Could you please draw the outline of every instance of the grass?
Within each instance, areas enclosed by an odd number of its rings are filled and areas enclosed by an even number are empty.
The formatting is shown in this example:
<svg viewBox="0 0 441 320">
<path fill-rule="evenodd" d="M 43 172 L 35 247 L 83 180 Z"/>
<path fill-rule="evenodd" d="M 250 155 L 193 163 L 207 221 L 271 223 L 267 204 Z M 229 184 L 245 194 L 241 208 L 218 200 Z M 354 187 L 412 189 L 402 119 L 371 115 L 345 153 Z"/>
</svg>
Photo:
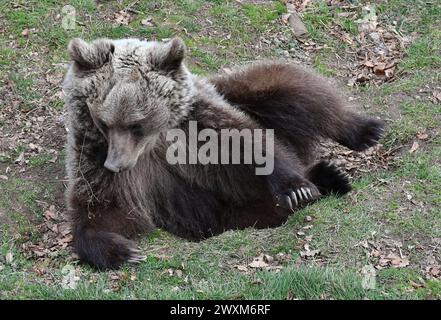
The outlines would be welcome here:
<svg viewBox="0 0 441 320">
<path fill-rule="evenodd" d="M 53 202 L 55 198 L 53 194 L 54 190 L 52 186 L 39 181 L 36 182 L 19 178 L 12 178 L 2 183 L 0 191 L 2 192 L 2 197 L 0 203 L 0 209 L 4 210 L 8 210 L 10 214 L 21 215 L 24 219 L 28 218 L 41 220 L 43 212 L 41 205 L 37 202 Z M 25 215 L 31 213 L 30 217 Z"/>
<path fill-rule="evenodd" d="M 263 31 L 267 28 L 269 23 L 275 20 L 280 14 L 284 13 L 283 6 L 280 6 L 280 3 L 277 2 L 276 11 L 273 6 L 259 5 L 252 4 L 248 3 L 243 4 L 242 8 L 245 14 L 249 19 L 251 24 L 255 29 L 259 31 Z"/>
<path fill-rule="evenodd" d="M 409 141 L 416 136 L 417 133 L 433 129 L 439 127 L 440 120 L 439 117 L 441 109 L 441 105 L 416 101 L 407 101 L 400 104 L 398 111 L 400 114 L 401 120 L 392 124 L 389 129 L 386 144 L 388 145 L 399 142 L 404 143 Z"/>
<path fill-rule="evenodd" d="M 55 204 L 61 209 L 63 184 L 49 181 L 62 179 L 61 172 L 64 158 L 59 144 L 60 159 L 53 164 L 51 153 L 44 152 L 27 157 L 26 172 L 13 162 L 27 147 L 25 142 L 9 150 L 0 149 L 0 175 L 8 170 L 8 180 L 0 180 L 0 299 L 287 299 L 441 299 L 441 286 L 438 280 L 425 278 L 425 261 L 441 235 L 441 172 L 440 168 L 441 146 L 439 135 L 441 105 L 428 99 L 435 88 L 440 86 L 440 32 L 437 27 L 441 11 L 438 5 L 427 6 L 423 1 L 390 0 L 377 5 L 379 21 L 396 22 L 396 31 L 405 36 L 417 31 L 417 37 L 407 49 L 398 67 L 402 72 L 395 82 L 350 89 L 350 93 L 373 106 L 370 112 L 380 113 L 388 122 L 388 133 L 382 141 L 386 148 L 400 148 L 390 169 L 364 173 L 353 181 L 355 191 L 343 198 L 330 197 L 295 213 L 285 225 L 275 229 L 231 231 L 199 243 L 189 243 L 160 230 L 156 231 L 141 241 L 140 246 L 149 258 L 139 266 L 124 266 L 119 272 L 99 272 L 70 258 L 68 249 L 61 249 L 42 259 L 32 258 L 22 250 L 23 243 L 43 244 L 45 235 L 36 227 L 44 221 L 43 214 L 48 205 Z M 13 87 L 4 100 L 18 99 L 22 101 L 17 112 L 33 116 L 34 109 L 45 110 L 54 118 L 62 114 L 62 104 L 59 98 L 40 104 L 36 103 L 57 89 L 42 86 L 46 73 L 67 61 L 66 47 L 71 37 L 98 38 L 142 37 L 160 40 L 179 34 L 188 45 L 188 63 L 194 73 L 204 74 L 254 59 L 281 57 L 283 51 L 301 49 L 289 29 L 280 22 L 280 16 L 287 12 L 281 0 L 260 4 L 220 0 L 139 1 L 135 9 L 141 12 L 127 25 L 115 24 L 115 15 L 134 2 L 129 0 L 99 6 L 92 0 L 54 1 L 22 1 L 0 3 L 0 27 L 6 31 L 0 35 L 0 82 L 12 81 Z M 311 40 L 326 47 L 310 57 L 313 67 L 324 76 L 339 77 L 341 73 L 333 63 L 334 53 L 342 53 L 347 45 L 329 34 L 329 28 L 336 26 L 351 34 L 358 33 L 354 19 L 338 16 L 341 10 L 330 7 L 323 1 L 315 1 L 301 14 Z M 362 244 L 365 240 L 380 244 L 384 239 L 401 240 L 403 253 L 410 258 L 410 265 L 404 268 L 389 267 L 376 270 L 375 288 L 364 289 L 361 269 L 377 263 Z M 265 270 L 240 271 L 237 266 L 245 266 L 261 253 L 285 256 L 280 272 Z M 61 8 L 68 3 L 75 7 L 79 23 L 74 30 L 61 29 Z M 300 255 L 306 237 L 310 237 L 310 249 L 320 249 L 320 255 L 314 260 L 302 260 Z M 0 117 L 0 131 L 3 127 L 32 134 L 32 127 L 24 123 L 15 127 Z M 256 46 L 262 38 L 271 40 L 282 35 L 287 38 L 286 44 Z M 69 270 L 74 270 L 78 278 L 72 290 L 63 286 Z M 428 140 L 420 141 L 416 135 L 422 132 L 430 134 Z M 408 152 L 414 140 L 419 142 L 419 148 L 413 153 Z M 142 26 L 141 20 L 152 17 L 153 26 Z M 34 29 L 27 37 L 22 35 L 23 29 Z M 51 136 L 50 140 L 62 139 L 57 136 Z"/>
<path fill-rule="evenodd" d="M 433 34 L 415 42 L 407 51 L 407 59 L 404 60 L 402 64 L 403 69 L 414 70 L 419 70 L 424 69 L 430 67 L 441 67 L 441 57 L 439 54 L 441 47 L 441 32 L 438 30 L 433 32 Z"/>
<path fill-rule="evenodd" d="M 44 154 L 38 154 L 29 158 L 28 163 L 31 166 L 36 167 L 40 167 L 49 164 L 53 157 L 53 155 L 42 153 Z"/>
<path fill-rule="evenodd" d="M 329 68 L 325 62 L 323 62 L 322 58 L 318 55 L 314 57 L 314 67 L 316 70 L 316 71 L 325 76 L 331 77 L 336 75 L 336 71 L 330 68 Z"/>
</svg>

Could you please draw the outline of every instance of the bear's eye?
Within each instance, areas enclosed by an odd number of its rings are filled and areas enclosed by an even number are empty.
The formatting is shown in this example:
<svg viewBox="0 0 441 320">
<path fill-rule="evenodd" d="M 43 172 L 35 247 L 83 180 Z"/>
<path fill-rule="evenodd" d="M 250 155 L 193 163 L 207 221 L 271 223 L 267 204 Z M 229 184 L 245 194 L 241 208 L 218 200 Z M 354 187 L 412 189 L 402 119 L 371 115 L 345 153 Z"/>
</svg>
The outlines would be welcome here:
<svg viewBox="0 0 441 320">
<path fill-rule="evenodd" d="M 133 135 L 137 137 L 141 137 L 144 136 L 144 131 L 143 127 L 139 124 L 137 124 L 129 126 L 129 129 Z"/>
</svg>

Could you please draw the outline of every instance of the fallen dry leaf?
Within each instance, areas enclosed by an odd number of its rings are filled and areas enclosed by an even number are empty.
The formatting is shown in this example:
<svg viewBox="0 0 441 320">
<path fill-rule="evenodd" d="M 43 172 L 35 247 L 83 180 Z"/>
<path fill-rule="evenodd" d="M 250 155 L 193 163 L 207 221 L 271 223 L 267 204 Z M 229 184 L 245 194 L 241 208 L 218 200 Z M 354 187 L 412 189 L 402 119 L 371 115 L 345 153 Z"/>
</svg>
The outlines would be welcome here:
<svg viewBox="0 0 441 320">
<path fill-rule="evenodd" d="M 394 75 L 395 68 L 393 66 L 392 68 L 386 69 L 384 74 L 386 74 L 384 75 L 388 78 L 392 78 Z"/>
<path fill-rule="evenodd" d="M 7 264 L 11 265 L 13 261 L 13 253 L 11 252 L 7 252 L 5 258 Z"/>
<path fill-rule="evenodd" d="M 26 28 L 27 29 L 24 29 L 21 33 L 22 36 L 27 37 L 29 36 L 30 32 L 30 30 Z"/>
<path fill-rule="evenodd" d="M 44 216 L 46 220 L 57 220 L 58 218 L 58 214 L 54 205 L 51 205 L 48 210 L 47 209 L 44 213 Z"/>
<path fill-rule="evenodd" d="M 362 277 L 363 275 L 362 282 L 362 287 L 365 289 L 375 289 L 376 285 L 376 272 L 375 268 L 371 265 L 364 265 L 361 271 Z"/>
<path fill-rule="evenodd" d="M 404 267 L 409 265 L 409 260 L 405 257 L 402 258 L 395 254 L 391 254 L 387 257 L 390 259 L 392 265 L 396 267 Z"/>
<path fill-rule="evenodd" d="M 292 259 L 292 255 L 290 254 L 286 254 L 282 252 L 278 253 L 277 253 L 275 257 L 275 260 L 280 263 L 284 263 L 290 261 Z"/>
<path fill-rule="evenodd" d="M 36 266 L 34 266 L 33 265 L 32 270 L 37 276 L 41 276 L 45 274 L 46 274 L 47 270 L 45 268 Z"/>
<path fill-rule="evenodd" d="M 293 6 L 297 12 L 300 12 L 304 10 L 311 1 L 312 0 L 282 0 L 283 3 L 287 5 Z"/>
<path fill-rule="evenodd" d="M 152 17 L 148 17 L 145 19 L 141 20 L 141 25 L 150 27 L 153 26 L 154 26 L 153 19 Z"/>
<path fill-rule="evenodd" d="M 20 165 L 23 165 L 24 163 L 24 152 L 21 152 L 19 156 L 14 160 L 14 162 Z"/>
<path fill-rule="evenodd" d="M 126 277 L 126 273 L 124 272 L 110 272 L 109 275 L 109 279 L 114 281 L 118 280 L 123 279 Z"/>
<path fill-rule="evenodd" d="M 307 34 L 307 30 L 299 15 L 295 12 L 293 13 L 291 13 L 288 19 L 288 22 L 295 35 L 298 37 L 301 37 Z"/>
<path fill-rule="evenodd" d="M 70 265 L 67 265 L 63 267 L 61 271 L 64 276 L 63 275 L 62 282 L 62 288 L 65 289 L 75 290 L 77 287 L 79 280 L 80 282 L 80 277 L 78 276 L 74 266 Z"/>
<path fill-rule="evenodd" d="M 290 26 L 296 37 L 301 37 L 307 34 L 307 30 L 303 22 L 297 12 L 295 6 L 291 3 L 288 2 L 286 5 L 287 10 L 287 14 L 285 14 L 282 18 L 282 20 L 287 22 L 286 23 Z"/>
<path fill-rule="evenodd" d="M 277 272 L 283 269 L 283 267 L 279 265 L 279 262 L 283 260 L 280 255 L 275 257 L 278 259 L 274 259 L 272 256 L 265 254 L 261 254 L 257 257 L 253 258 L 253 261 L 246 266 L 242 265 L 234 266 L 240 271 L 247 272 L 249 271 L 248 267 L 252 269 L 263 269 L 269 271 L 275 271 Z"/>
<path fill-rule="evenodd" d="M 409 153 L 414 153 L 419 147 L 419 146 L 418 142 L 414 141 L 411 148 L 410 147 Z"/>
<path fill-rule="evenodd" d="M 27 247 L 28 251 L 29 250 L 37 257 L 43 257 L 47 255 L 48 254 L 48 250 L 41 246 L 37 245 L 32 245 L 32 244 Z"/>
<path fill-rule="evenodd" d="M 377 63 L 373 68 L 374 73 L 377 75 L 383 75 L 385 74 L 386 64 L 384 63 Z"/>
<path fill-rule="evenodd" d="M 427 275 L 429 275 L 428 279 L 429 278 L 440 278 L 441 276 L 441 271 L 440 266 L 427 266 L 425 270 Z"/>
<path fill-rule="evenodd" d="M 386 256 L 381 255 L 380 258 L 378 262 L 380 267 L 384 267 L 391 266 L 396 268 L 400 268 L 408 266 L 410 262 L 408 258 L 403 256 L 404 257 L 401 257 L 394 253 L 391 253 Z"/>
<path fill-rule="evenodd" d="M 127 12 L 123 10 L 122 10 L 115 14 L 115 22 L 120 25 L 128 25 L 130 22 L 132 18 L 130 14 Z"/>
<path fill-rule="evenodd" d="M 248 268 L 246 266 L 242 265 L 237 265 L 234 267 L 240 271 L 244 272 L 248 272 Z"/>
<path fill-rule="evenodd" d="M 366 5 L 368 6 L 363 7 L 362 12 L 363 10 L 363 16 L 362 18 L 355 21 L 358 25 L 358 28 L 359 32 L 363 32 L 367 33 L 376 30 L 376 28 L 378 24 L 378 18 L 376 14 L 375 6 L 371 5 Z"/>
<path fill-rule="evenodd" d="M 417 283 L 411 280 L 409 282 L 412 286 L 413 287 L 417 289 L 418 288 L 424 288 L 425 286 L 425 284 L 423 283 Z"/>
<path fill-rule="evenodd" d="M 429 136 L 427 133 L 423 132 L 422 133 L 418 133 L 417 135 L 418 139 L 422 140 L 426 140 L 430 137 Z"/>
<path fill-rule="evenodd" d="M 270 265 L 261 259 L 255 258 L 248 266 L 252 268 L 264 268 L 269 266 Z"/>
<path fill-rule="evenodd" d="M 307 242 L 304 246 L 304 251 L 300 251 L 300 256 L 305 259 L 312 258 L 319 255 L 320 254 L 320 250 L 311 250 L 308 243 Z"/>
<path fill-rule="evenodd" d="M 375 249 L 373 249 L 370 254 L 370 256 L 375 257 L 379 257 L 381 254 L 381 252 Z"/>
<path fill-rule="evenodd" d="M 363 63 L 363 64 L 368 67 L 371 68 L 372 68 L 376 65 L 370 60 L 368 60 Z"/>
</svg>

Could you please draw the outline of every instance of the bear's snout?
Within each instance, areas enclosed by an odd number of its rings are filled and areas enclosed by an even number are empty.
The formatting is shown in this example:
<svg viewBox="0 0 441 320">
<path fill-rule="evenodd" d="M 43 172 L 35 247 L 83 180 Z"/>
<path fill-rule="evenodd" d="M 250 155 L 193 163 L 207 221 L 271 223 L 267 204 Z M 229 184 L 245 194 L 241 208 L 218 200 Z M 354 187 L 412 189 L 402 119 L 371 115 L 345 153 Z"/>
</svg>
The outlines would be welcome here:
<svg viewBox="0 0 441 320">
<path fill-rule="evenodd" d="M 113 163 L 111 163 L 113 162 L 108 160 L 110 159 L 106 159 L 105 164 L 104 162 L 104 167 L 109 170 L 115 173 L 121 172 L 120 171 L 120 166 Z"/>
</svg>

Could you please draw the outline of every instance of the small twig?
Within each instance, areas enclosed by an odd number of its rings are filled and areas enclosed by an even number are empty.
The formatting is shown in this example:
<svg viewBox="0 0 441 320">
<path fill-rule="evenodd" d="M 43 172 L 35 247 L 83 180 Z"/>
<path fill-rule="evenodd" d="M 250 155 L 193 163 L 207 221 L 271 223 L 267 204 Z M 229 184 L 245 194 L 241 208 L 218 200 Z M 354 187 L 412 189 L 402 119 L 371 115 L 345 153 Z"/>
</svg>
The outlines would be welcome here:
<svg viewBox="0 0 441 320">
<path fill-rule="evenodd" d="M 134 2 L 130 4 L 124 9 L 122 10 L 125 11 L 134 13 L 138 13 L 136 14 L 140 13 L 140 12 L 134 9 L 131 8 L 140 2 L 138 1 L 140 0 L 138 0 L 134 1 Z"/>
<path fill-rule="evenodd" d="M 53 182 L 68 182 L 76 180 L 74 179 L 49 179 L 33 178 L 22 178 L 22 180 L 29 181 L 36 181 Z"/>
<path fill-rule="evenodd" d="M 86 24 L 78 20 L 75 20 L 76 23 L 81 26 L 85 27 L 86 25 Z"/>
<path fill-rule="evenodd" d="M 125 11 L 135 14 L 140 14 L 141 12 L 137 10 L 133 9 L 129 9 L 131 8 L 125 10 Z"/>
<path fill-rule="evenodd" d="M 385 180 L 378 180 L 378 181 L 363 188 L 358 190 L 354 195 L 354 201 L 357 201 L 357 196 L 362 192 L 366 190 L 371 189 L 380 185 L 385 184 L 388 182 Z"/>
<path fill-rule="evenodd" d="M 398 150 L 405 147 L 407 145 L 401 145 L 390 149 L 385 152 L 386 155 L 390 155 L 397 151 Z"/>
<path fill-rule="evenodd" d="M 91 186 L 89 182 L 85 177 L 84 174 L 81 169 L 81 163 L 84 147 L 86 137 L 87 133 L 87 129 L 84 133 L 83 142 L 81 148 L 80 156 L 78 162 L 78 170 L 80 173 L 83 179 L 86 183 L 91 193 L 90 197 L 91 197 L 88 202 L 88 208 L 90 204 L 93 200 L 91 199 L 94 198 L 98 201 L 98 199 L 95 195 Z"/>
</svg>

